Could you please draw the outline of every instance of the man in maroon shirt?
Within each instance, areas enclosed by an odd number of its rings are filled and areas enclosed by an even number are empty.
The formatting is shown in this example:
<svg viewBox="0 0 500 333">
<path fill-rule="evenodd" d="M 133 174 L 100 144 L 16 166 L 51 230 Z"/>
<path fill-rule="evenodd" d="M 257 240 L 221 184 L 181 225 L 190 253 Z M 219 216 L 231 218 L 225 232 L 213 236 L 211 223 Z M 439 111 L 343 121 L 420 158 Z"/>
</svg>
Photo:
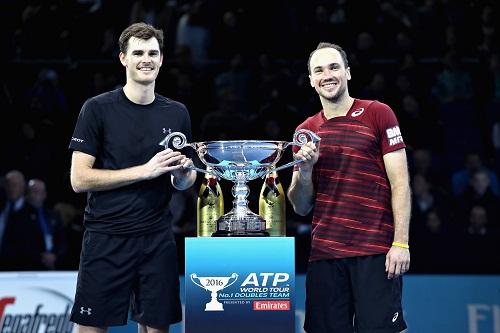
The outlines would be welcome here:
<svg viewBox="0 0 500 333">
<path fill-rule="evenodd" d="M 312 233 L 312 243 L 306 282 L 306 315 L 304 328 L 309 333 L 366 332 L 389 333 L 403 331 L 406 327 L 401 304 L 402 284 L 401 275 L 408 271 L 410 262 L 408 239 L 411 201 L 405 145 L 394 113 L 389 106 L 377 101 L 355 99 L 348 94 L 348 82 L 351 76 L 345 51 L 337 44 L 321 43 L 310 55 L 308 65 L 311 85 L 319 95 L 323 110 L 303 122 L 297 127 L 315 131 L 321 138 L 321 149 L 309 142 L 294 155 L 304 161 L 295 168 L 288 196 L 297 214 L 306 215 L 313 209 Z"/>
</svg>

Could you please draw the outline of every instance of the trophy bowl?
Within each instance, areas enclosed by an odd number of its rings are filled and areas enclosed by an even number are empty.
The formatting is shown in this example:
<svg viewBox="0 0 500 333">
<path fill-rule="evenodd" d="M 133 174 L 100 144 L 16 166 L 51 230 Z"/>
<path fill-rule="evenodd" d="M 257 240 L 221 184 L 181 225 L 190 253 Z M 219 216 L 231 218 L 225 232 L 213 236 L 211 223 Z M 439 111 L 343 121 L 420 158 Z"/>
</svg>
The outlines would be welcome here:
<svg viewBox="0 0 500 333">
<path fill-rule="evenodd" d="M 212 168 L 214 174 L 221 178 L 234 181 L 240 177 L 244 177 L 246 181 L 249 181 L 265 175 L 268 170 L 274 166 L 281 157 L 287 142 L 283 141 L 275 141 L 240 140 L 236 141 L 208 141 L 196 144 L 197 146 L 196 150 L 200 159 L 207 166 Z"/>
<path fill-rule="evenodd" d="M 232 189 L 232 193 L 234 197 L 232 210 L 219 218 L 217 222 L 217 231 L 211 236 L 269 236 L 264 218 L 250 211 L 248 207 L 248 201 L 249 189 L 246 183 L 257 178 L 264 177 L 269 173 L 287 168 L 301 162 L 301 160 L 295 160 L 279 167 L 276 166 L 286 148 L 291 145 L 302 146 L 309 142 L 317 143 L 321 140 L 314 132 L 302 129 L 295 132 L 292 142 L 263 140 L 244 140 L 208 141 L 188 143 L 184 134 L 180 132 L 174 132 L 169 134 L 159 143 L 167 149 L 172 144 L 173 148 L 180 149 L 188 146 L 194 149 L 202 163 L 206 165 L 212 172 L 192 166 L 192 169 L 199 172 L 210 173 L 220 178 L 232 181 L 235 183 Z"/>
</svg>

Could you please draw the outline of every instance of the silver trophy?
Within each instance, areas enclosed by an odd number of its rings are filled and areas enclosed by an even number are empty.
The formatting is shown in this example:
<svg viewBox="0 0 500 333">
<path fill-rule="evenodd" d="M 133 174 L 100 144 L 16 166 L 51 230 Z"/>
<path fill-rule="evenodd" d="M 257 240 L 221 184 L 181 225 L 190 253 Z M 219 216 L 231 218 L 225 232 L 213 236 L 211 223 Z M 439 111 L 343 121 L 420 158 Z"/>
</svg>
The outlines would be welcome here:
<svg viewBox="0 0 500 333">
<path fill-rule="evenodd" d="M 293 136 L 293 142 L 281 141 L 249 140 L 209 141 L 188 143 L 184 134 L 180 132 L 174 132 L 169 134 L 159 143 L 167 149 L 172 144 L 173 148 L 180 149 L 188 146 L 194 149 L 202 163 L 211 169 L 210 171 L 195 167 L 190 168 L 199 172 L 210 173 L 220 178 L 233 181 L 235 184 L 231 190 L 234 197 L 232 210 L 219 218 L 217 222 L 217 231 L 211 236 L 269 236 L 264 219 L 251 211 L 248 207 L 249 188 L 246 183 L 260 177 L 264 178 L 267 174 L 293 166 L 303 160 L 295 160 L 276 168 L 276 164 L 280 159 L 284 151 L 289 145 L 302 146 L 309 142 L 317 143 L 321 140 L 314 132 L 304 129 L 295 132 Z"/>
</svg>

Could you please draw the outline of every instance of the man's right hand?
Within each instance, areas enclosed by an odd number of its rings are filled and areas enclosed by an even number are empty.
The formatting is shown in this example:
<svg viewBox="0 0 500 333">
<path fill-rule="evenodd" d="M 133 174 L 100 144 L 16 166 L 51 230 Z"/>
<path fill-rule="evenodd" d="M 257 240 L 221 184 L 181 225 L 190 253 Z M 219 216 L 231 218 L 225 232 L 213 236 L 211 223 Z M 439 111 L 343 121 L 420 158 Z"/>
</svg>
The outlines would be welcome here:
<svg viewBox="0 0 500 333">
<path fill-rule="evenodd" d="M 294 156 L 295 160 L 300 159 L 304 161 L 298 164 L 301 173 L 312 173 L 313 165 L 318 161 L 319 155 L 319 150 L 314 143 L 310 142 L 301 147 L 301 148 Z"/>
<path fill-rule="evenodd" d="M 180 169 L 183 165 L 178 163 L 187 157 L 183 155 L 178 151 L 174 151 L 171 149 L 165 149 L 154 156 L 144 165 L 146 178 L 151 179 L 155 178 L 167 172 L 174 170 Z"/>
</svg>

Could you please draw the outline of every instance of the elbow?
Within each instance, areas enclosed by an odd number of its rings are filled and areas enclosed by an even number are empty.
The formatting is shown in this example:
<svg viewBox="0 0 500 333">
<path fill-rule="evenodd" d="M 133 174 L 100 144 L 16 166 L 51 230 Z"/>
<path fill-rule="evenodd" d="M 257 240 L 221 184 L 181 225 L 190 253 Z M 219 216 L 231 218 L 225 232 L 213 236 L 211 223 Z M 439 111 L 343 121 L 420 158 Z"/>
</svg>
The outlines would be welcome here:
<svg viewBox="0 0 500 333">
<path fill-rule="evenodd" d="M 82 193 L 86 192 L 85 190 L 74 186 L 72 186 L 73 191 L 76 193 Z"/>
<path fill-rule="evenodd" d="M 308 215 L 312 208 L 312 206 L 306 207 L 300 207 L 293 205 L 293 208 L 296 213 L 301 216 L 305 216 Z"/>
<path fill-rule="evenodd" d="M 295 213 L 301 216 L 306 216 L 311 211 L 312 207 L 312 204 L 302 203 L 299 204 L 291 200 L 290 200 L 293 209 Z"/>
<path fill-rule="evenodd" d="M 71 184 L 72 188 L 75 193 L 82 193 L 86 191 L 83 188 L 72 182 Z"/>
<path fill-rule="evenodd" d="M 72 174 L 70 179 L 71 185 L 72 188 L 75 193 L 82 193 L 87 191 L 87 189 L 83 186 L 83 182 L 80 180 L 75 176 Z"/>
<path fill-rule="evenodd" d="M 287 194 L 288 194 L 288 198 L 290 202 L 295 213 L 301 216 L 305 216 L 310 212 L 312 208 L 312 204 L 309 202 L 300 197 L 295 195 L 295 191 L 291 189 L 290 189 Z"/>
</svg>

